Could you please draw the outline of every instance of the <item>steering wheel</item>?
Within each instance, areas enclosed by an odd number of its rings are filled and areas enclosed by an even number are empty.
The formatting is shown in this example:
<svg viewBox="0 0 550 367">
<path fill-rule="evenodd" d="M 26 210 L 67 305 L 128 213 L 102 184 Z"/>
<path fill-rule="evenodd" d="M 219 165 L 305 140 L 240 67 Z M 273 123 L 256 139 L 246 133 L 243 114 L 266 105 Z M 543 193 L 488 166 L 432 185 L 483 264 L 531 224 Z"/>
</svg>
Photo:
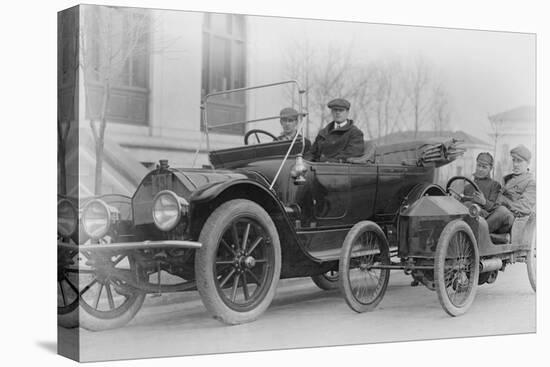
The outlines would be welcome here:
<svg viewBox="0 0 550 367">
<path fill-rule="evenodd" d="M 258 129 L 252 129 L 245 134 L 244 139 L 244 143 L 245 145 L 249 145 L 248 140 L 251 135 L 254 135 L 256 139 L 258 144 L 261 143 L 260 139 L 258 135 L 259 134 L 263 134 L 268 136 L 272 138 L 274 142 L 275 141 L 278 141 L 277 137 L 272 134 L 271 133 L 264 130 Z"/>
<path fill-rule="evenodd" d="M 470 196 L 459 193 L 453 189 L 452 190 L 451 186 L 453 182 L 458 180 L 462 180 L 466 182 L 471 185 L 474 190 L 479 193 L 481 193 L 481 191 L 479 187 L 475 182 L 468 178 L 463 176 L 453 176 L 447 183 L 446 188 L 446 192 L 454 195 L 462 200 L 470 200 L 473 198 Z"/>
</svg>

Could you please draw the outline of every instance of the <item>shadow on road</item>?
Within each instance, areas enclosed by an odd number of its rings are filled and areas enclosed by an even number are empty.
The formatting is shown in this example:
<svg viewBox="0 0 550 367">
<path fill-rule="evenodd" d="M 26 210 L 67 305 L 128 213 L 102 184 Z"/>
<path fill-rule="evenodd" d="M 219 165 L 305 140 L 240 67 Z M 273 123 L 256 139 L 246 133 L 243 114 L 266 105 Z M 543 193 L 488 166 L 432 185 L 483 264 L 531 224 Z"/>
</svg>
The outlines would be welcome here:
<svg viewBox="0 0 550 367">
<path fill-rule="evenodd" d="M 40 347 L 49 352 L 55 354 L 57 354 L 57 342 L 55 341 L 37 341 L 36 344 Z"/>
</svg>

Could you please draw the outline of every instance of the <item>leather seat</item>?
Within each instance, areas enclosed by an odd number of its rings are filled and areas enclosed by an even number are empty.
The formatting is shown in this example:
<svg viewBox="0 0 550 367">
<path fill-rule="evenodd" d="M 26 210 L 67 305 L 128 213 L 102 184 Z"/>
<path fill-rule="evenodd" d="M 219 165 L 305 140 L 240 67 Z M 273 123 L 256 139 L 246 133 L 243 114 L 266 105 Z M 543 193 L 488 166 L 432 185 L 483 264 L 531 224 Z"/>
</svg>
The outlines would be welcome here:
<svg viewBox="0 0 550 367">
<path fill-rule="evenodd" d="M 347 158 L 346 162 L 356 164 L 365 164 L 369 163 L 374 164 L 376 160 L 376 144 L 372 142 L 365 142 L 365 152 L 362 156 L 358 157 L 353 157 Z"/>
</svg>

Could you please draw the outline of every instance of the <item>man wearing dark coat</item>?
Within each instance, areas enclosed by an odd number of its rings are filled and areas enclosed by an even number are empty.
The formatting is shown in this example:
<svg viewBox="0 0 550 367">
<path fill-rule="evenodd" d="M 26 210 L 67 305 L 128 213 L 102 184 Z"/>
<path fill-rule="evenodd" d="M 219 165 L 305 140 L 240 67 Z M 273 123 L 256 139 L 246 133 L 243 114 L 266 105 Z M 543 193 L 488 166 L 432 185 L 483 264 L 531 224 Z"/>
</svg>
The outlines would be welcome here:
<svg viewBox="0 0 550 367">
<path fill-rule="evenodd" d="M 328 162 L 346 162 L 348 158 L 362 156 L 365 148 L 363 134 L 361 130 L 355 126 L 353 120 L 348 119 L 350 104 L 347 100 L 339 98 L 330 101 L 327 105 L 331 110 L 333 121 L 320 130 L 313 144 L 308 157 L 313 161 Z"/>
<path fill-rule="evenodd" d="M 494 164 L 494 160 L 491 154 L 487 152 L 481 152 L 476 159 L 476 170 L 474 174 L 474 181 L 478 186 L 481 191 L 481 193 L 476 192 L 471 185 L 467 185 L 464 191 L 464 195 L 468 196 L 472 196 L 472 201 L 481 206 L 481 217 L 486 218 L 499 206 L 496 202 L 501 190 L 501 184 L 492 179 L 490 174 Z"/>
</svg>

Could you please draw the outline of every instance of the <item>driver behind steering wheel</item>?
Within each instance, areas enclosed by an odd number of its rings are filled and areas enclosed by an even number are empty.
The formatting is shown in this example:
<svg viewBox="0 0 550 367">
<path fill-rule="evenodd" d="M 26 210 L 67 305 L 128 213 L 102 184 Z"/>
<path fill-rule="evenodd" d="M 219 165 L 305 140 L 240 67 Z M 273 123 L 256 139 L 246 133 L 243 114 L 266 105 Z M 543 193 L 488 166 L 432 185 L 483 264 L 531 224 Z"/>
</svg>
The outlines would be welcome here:
<svg viewBox="0 0 550 367">
<path fill-rule="evenodd" d="M 476 191 L 473 186 L 468 184 L 464 189 L 464 196 L 481 207 L 480 215 L 484 218 L 486 218 L 496 210 L 499 205 L 496 203 L 501 189 L 500 183 L 491 178 L 491 172 L 494 164 L 494 160 L 491 154 L 487 152 L 481 152 L 476 159 L 476 170 L 474 173 L 474 181 L 478 186 L 481 192 Z M 489 232 L 494 232 L 497 228 L 489 228 Z"/>
<path fill-rule="evenodd" d="M 294 108 L 286 107 L 288 108 L 283 108 L 280 112 L 280 123 L 283 130 L 281 134 L 277 138 L 277 140 L 292 140 L 297 133 L 298 118 L 299 114 Z M 298 135 L 298 138 L 301 138 L 301 135 Z"/>
</svg>

